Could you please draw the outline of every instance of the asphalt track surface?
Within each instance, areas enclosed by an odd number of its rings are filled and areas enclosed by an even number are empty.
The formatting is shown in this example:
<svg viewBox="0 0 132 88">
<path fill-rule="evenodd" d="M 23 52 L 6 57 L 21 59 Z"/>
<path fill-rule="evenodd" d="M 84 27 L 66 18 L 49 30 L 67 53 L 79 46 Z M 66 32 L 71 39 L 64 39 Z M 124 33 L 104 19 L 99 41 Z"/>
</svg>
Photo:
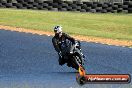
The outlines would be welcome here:
<svg viewBox="0 0 132 88">
<path fill-rule="evenodd" d="M 24 33 L 15 32 L 3 30 L 0 30 L 0 88 L 132 88 L 131 82 L 130 84 L 87 84 L 83 86 L 78 85 L 76 81 L 76 70 L 69 68 L 65 65 L 63 66 L 59 66 L 58 63 L 58 58 L 57 54 L 54 49 L 51 41 L 52 37 L 42 35 L 42 36 L 36 34 Z M 83 53 L 87 56 L 85 65 L 87 73 L 92 74 L 101 74 L 99 73 L 104 74 L 106 73 L 111 74 L 132 74 L 132 48 L 121 47 L 117 46 L 111 46 L 99 44 L 85 42 L 81 42 L 82 44 L 82 49 Z"/>
</svg>

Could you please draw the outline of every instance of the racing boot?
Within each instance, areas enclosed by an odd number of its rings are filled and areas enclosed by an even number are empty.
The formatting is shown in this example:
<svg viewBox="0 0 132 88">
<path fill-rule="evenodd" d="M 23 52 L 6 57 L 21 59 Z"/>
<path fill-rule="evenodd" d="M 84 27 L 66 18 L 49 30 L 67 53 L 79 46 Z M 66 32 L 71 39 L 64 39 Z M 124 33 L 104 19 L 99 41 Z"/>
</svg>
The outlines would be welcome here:
<svg viewBox="0 0 132 88">
<path fill-rule="evenodd" d="M 61 66 L 65 64 L 65 60 L 63 58 L 59 58 L 58 62 L 59 60 L 59 65 L 61 65 Z"/>
</svg>

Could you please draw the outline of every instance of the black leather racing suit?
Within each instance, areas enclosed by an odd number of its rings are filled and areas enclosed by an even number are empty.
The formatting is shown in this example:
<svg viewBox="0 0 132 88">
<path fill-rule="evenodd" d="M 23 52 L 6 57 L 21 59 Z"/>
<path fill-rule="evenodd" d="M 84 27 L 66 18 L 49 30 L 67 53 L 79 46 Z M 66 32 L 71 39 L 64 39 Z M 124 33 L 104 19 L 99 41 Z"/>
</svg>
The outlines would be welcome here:
<svg viewBox="0 0 132 88">
<path fill-rule="evenodd" d="M 62 51 L 61 48 L 62 41 L 63 42 L 67 40 L 67 39 L 71 41 L 73 45 L 74 43 L 75 45 L 75 39 L 66 34 L 67 33 L 62 33 L 62 37 L 61 35 L 60 39 L 58 35 L 56 35 L 52 38 L 52 42 L 55 49 L 58 53 L 58 54 Z M 63 65 L 65 62 L 63 58 L 64 57 L 63 54 L 61 58 L 59 54 L 59 63 L 61 65 Z"/>
</svg>

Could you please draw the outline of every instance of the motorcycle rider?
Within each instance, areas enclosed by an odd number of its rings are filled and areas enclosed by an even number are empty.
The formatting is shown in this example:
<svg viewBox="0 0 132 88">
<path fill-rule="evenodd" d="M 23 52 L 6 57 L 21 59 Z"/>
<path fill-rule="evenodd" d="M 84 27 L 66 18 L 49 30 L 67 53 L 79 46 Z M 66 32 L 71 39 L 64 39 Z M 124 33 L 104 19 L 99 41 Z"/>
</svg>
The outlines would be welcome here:
<svg viewBox="0 0 132 88">
<path fill-rule="evenodd" d="M 67 39 L 72 42 L 73 46 L 76 42 L 76 40 L 72 37 L 67 34 L 62 32 L 62 27 L 60 26 L 55 26 L 54 29 L 55 36 L 52 38 L 52 42 L 55 49 L 58 53 L 59 57 L 59 65 L 62 65 L 66 63 L 64 62 L 66 62 L 64 58 L 65 58 L 65 55 L 62 54 L 62 50 L 61 47 L 62 43 L 64 43 Z M 81 52 L 81 46 L 79 41 L 77 41 L 79 45 L 78 47 Z M 81 54 L 84 58 L 84 55 L 82 53 Z"/>
</svg>

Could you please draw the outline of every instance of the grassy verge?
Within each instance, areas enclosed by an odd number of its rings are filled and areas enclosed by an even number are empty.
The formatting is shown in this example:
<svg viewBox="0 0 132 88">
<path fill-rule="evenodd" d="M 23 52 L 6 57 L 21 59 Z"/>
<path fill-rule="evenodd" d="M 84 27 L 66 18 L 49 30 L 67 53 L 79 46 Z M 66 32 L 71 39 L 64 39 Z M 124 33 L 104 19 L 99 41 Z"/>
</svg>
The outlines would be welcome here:
<svg viewBox="0 0 132 88">
<path fill-rule="evenodd" d="M 50 31 L 54 31 L 52 30 L 55 25 L 62 25 L 64 31 L 72 34 L 90 36 L 108 38 L 115 39 L 128 40 L 132 40 L 132 14 L 97 14 L 87 13 L 69 12 L 55 12 L 47 11 L 29 10 L 24 10 L 6 9 L 0 9 L 0 23 L 1 25 L 5 25 L 19 27 L 32 29 L 37 30 Z"/>
</svg>

